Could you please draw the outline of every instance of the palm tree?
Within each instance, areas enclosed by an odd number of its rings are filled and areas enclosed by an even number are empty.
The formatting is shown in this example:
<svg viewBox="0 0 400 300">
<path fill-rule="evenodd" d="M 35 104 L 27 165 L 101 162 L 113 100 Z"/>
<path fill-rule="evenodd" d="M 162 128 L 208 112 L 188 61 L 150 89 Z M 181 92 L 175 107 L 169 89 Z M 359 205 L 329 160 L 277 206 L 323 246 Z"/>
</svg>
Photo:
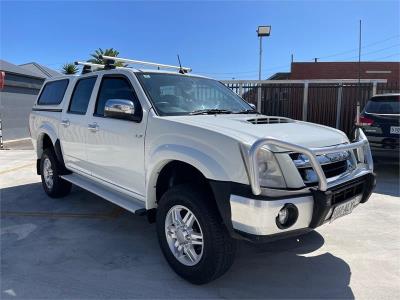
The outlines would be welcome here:
<svg viewBox="0 0 400 300">
<path fill-rule="evenodd" d="M 96 64 L 105 64 L 105 61 L 99 57 L 102 55 L 107 56 L 117 57 L 119 55 L 119 51 L 116 50 L 112 48 L 106 49 L 103 52 L 103 49 L 99 48 L 93 53 L 89 55 L 92 57 L 92 58 L 88 60 L 88 62 Z M 122 62 L 117 62 L 113 65 L 120 67 L 125 66 Z"/>
<path fill-rule="evenodd" d="M 61 72 L 64 74 L 69 75 L 73 75 L 77 73 L 78 73 L 79 69 L 78 68 L 75 64 L 71 63 L 67 63 L 63 65 L 62 68 Z"/>
</svg>

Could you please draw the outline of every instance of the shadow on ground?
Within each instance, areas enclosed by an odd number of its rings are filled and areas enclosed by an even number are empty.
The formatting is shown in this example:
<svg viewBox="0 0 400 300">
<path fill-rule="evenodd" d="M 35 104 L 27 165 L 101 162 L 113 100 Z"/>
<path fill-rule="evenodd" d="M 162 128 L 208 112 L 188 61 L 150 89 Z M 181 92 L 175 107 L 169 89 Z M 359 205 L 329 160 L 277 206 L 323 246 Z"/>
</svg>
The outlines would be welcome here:
<svg viewBox="0 0 400 300">
<path fill-rule="evenodd" d="M 349 285 L 351 274 L 350 267 L 346 262 L 330 253 L 325 253 L 318 255 L 307 255 L 320 248 L 324 243 L 323 237 L 315 231 L 297 238 L 278 241 L 258 246 L 241 242 L 239 246 L 239 250 L 235 264 L 232 269 L 222 280 L 233 284 L 234 289 L 228 293 L 229 297 L 258 297 L 263 296 L 269 298 L 355 298 Z"/>
<path fill-rule="evenodd" d="M 39 183 L 6 188 L 1 191 L 1 210 L 3 214 L 1 220 L 1 251 L 2 296 L 16 298 L 132 298 L 136 297 L 165 298 L 321 298 L 355 298 L 349 286 L 351 273 L 349 265 L 341 259 L 329 253 L 318 254 L 309 254 L 324 245 L 324 238 L 318 232 L 312 232 L 304 236 L 257 246 L 244 242 L 239 242 L 237 258 L 231 270 L 222 278 L 203 286 L 194 286 L 179 278 L 167 265 L 158 246 L 154 224 L 148 224 L 146 218 L 135 216 L 128 212 L 122 210 L 102 199 L 78 188 L 74 188 L 70 195 L 61 199 L 51 199 L 44 194 Z"/>
</svg>

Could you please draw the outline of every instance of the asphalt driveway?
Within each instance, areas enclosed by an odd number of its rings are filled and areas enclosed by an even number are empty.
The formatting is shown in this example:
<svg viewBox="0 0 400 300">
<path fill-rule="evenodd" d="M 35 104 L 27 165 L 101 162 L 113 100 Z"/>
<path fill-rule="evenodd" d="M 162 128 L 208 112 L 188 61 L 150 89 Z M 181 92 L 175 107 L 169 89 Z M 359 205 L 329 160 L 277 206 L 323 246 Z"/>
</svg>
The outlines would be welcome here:
<svg viewBox="0 0 400 300">
<path fill-rule="evenodd" d="M 400 299 L 400 200 L 398 167 L 390 164 L 377 166 L 378 186 L 370 201 L 356 209 L 353 213 L 302 237 L 256 246 L 240 241 L 236 261 L 228 273 L 221 278 L 209 284 L 201 286 L 191 285 L 180 278 L 169 268 L 158 246 L 154 224 L 148 224 L 145 217 L 136 216 L 82 189 L 75 187 L 70 195 L 61 199 L 49 199 L 41 188 L 40 177 L 36 175 L 33 151 L 27 150 L 0 151 L 1 224 L 1 299 L 66 298 L 119 298 L 319 298 Z"/>
</svg>

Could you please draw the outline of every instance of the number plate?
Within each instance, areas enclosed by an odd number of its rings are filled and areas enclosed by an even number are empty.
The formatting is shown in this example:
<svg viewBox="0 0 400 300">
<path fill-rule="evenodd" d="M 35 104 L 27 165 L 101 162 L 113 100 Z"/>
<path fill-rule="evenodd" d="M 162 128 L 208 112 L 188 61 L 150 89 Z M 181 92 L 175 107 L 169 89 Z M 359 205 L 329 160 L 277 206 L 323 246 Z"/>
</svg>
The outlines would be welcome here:
<svg viewBox="0 0 400 300">
<path fill-rule="evenodd" d="M 354 207 L 356 207 L 359 203 L 361 199 L 361 197 L 363 196 L 359 195 L 346 202 L 335 207 L 331 217 L 330 222 L 332 222 L 338 218 L 347 215 L 351 213 Z"/>
<path fill-rule="evenodd" d="M 390 134 L 400 134 L 400 126 L 391 126 L 390 129 Z"/>
</svg>

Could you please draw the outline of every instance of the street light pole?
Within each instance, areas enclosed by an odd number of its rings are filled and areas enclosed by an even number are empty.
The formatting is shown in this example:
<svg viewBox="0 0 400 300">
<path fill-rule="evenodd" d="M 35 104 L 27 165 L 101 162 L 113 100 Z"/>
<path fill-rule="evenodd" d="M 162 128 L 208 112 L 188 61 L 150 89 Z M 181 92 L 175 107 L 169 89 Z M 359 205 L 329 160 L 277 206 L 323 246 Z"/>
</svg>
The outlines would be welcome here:
<svg viewBox="0 0 400 300">
<path fill-rule="evenodd" d="M 262 76 L 262 36 L 259 36 L 259 80 L 261 80 Z"/>
<path fill-rule="evenodd" d="M 259 81 L 263 80 L 262 79 L 262 37 L 267 36 L 269 36 L 271 31 L 271 26 L 267 25 L 269 26 L 258 26 L 257 33 L 257 34 L 259 38 Z M 261 84 L 260 82 L 258 89 L 257 109 L 259 111 L 261 111 Z"/>
</svg>

